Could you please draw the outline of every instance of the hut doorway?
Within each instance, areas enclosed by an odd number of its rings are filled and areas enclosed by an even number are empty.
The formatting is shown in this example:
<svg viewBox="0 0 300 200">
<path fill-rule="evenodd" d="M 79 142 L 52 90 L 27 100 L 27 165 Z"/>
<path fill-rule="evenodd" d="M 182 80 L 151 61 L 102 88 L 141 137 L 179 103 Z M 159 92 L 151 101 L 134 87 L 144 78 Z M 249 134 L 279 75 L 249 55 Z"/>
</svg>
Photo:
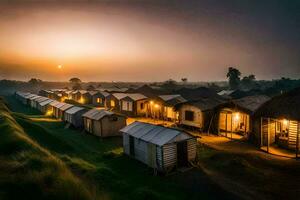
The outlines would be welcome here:
<svg viewBox="0 0 300 200">
<path fill-rule="evenodd" d="M 129 146 L 130 150 L 129 148 L 130 152 L 129 152 L 131 156 L 135 156 L 135 149 L 134 140 L 135 140 L 133 136 L 129 136 Z"/>
<path fill-rule="evenodd" d="M 177 166 L 180 167 L 184 167 L 188 166 L 188 162 L 187 149 L 187 143 L 188 142 L 185 141 L 177 143 Z"/>
<path fill-rule="evenodd" d="M 247 137 L 247 133 L 249 132 L 250 119 L 249 115 L 243 112 L 236 111 L 229 109 L 224 109 L 220 111 L 219 118 L 219 126 L 218 124 L 219 130 L 219 134 L 226 137 L 233 139 L 241 139 L 245 137 Z"/>
<path fill-rule="evenodd" d="M 300 124 L 298 121 L 282 119 L 261 118 L 261 149 L 270 153 L 287 157 L 298 157 L 300 144 Z"/>
</svg>

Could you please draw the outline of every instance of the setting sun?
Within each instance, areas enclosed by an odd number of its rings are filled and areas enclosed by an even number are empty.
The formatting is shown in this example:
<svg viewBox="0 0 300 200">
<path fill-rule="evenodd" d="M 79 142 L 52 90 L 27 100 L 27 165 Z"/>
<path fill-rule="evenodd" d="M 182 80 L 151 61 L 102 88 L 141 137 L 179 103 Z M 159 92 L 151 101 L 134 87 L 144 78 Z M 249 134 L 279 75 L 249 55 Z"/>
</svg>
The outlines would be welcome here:
<svg viewBox="0 0 300 200">
<path fill-rule="evenodd" d="M 58 65 L 57 67 L 58 69 L 62 69 L 62 65 Z"/>
</svg>

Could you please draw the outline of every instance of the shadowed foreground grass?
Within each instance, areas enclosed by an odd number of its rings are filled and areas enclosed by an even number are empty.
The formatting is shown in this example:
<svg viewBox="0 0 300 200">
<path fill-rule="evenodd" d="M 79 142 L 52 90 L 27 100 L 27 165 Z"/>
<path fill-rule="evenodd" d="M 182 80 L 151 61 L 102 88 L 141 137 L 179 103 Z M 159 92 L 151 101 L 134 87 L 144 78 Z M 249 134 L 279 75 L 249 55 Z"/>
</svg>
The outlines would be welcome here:
<svg viewBox="0 0 300 200">
<path fill-rule="evenodd" d="M 1 98 L 0 100 L 0 171 L 0 199 L 6 199 L 10 200 L 17 199 L 70 199 L 92 199 L 91 195 L 83 185 L 80 180 L 73 176 L 72 174 L 62 162 L 45 149 L 29 138 L 11 115 Z"/>
</svg>

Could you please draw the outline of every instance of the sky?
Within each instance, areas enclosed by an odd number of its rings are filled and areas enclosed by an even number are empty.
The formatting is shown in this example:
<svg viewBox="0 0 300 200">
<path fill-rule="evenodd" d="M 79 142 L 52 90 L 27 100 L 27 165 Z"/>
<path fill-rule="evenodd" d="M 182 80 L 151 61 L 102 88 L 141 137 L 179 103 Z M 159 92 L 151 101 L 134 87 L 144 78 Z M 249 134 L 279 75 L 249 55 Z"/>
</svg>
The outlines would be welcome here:
<svg viewBox="0 0 300 200">
<path fill-rule="evenodd" d="M 228 67 L 237 67 L 244 75 L 255 74 L 258 79 L 275 79 L 283 77 L 300 78 L 300 1 L 294 0 L 283 1 L 279 0 L 143 0 L 65 0 L 42 0 L 0 0 L 0 79 L 10 79 L 27 80 L 33 77 L 51 81 L 65 81 L 73 77 L 78 77 L 84 81 L 163 81 L 169 79 L 179 80 L 185 76 L 190 81 L 214 81 L 225 80 Z"/>
</svg>

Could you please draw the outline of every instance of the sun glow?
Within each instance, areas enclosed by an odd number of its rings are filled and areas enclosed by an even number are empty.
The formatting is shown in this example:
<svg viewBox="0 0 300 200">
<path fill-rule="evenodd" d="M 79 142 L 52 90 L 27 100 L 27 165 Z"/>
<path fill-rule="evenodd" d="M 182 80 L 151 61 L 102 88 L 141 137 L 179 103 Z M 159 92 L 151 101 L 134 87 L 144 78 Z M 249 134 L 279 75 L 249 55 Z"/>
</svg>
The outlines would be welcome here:
<svg viewBox="0 0 300 200">
<path fill-rule="evenodd" d="M 58 65 L 57 67 L 58 69 L 62 69 L 62 65 Z"/>
</svg>

